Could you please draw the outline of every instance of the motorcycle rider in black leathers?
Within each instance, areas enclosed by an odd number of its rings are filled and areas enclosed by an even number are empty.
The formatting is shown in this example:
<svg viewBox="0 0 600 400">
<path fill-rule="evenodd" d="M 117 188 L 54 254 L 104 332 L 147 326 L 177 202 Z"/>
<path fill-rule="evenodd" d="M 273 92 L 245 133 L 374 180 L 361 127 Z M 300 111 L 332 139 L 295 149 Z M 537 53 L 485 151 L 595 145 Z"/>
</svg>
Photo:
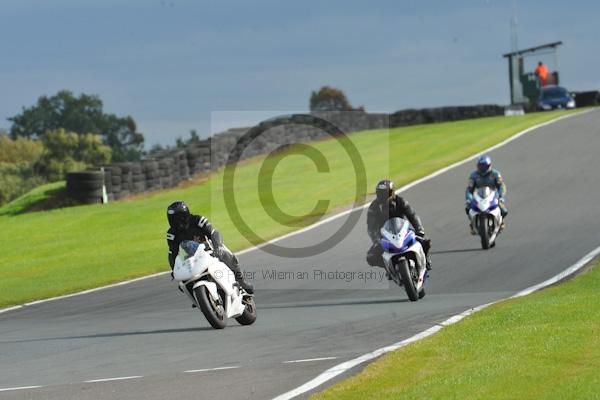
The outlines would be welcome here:
<svg viewBox="0 0 600 400">
<path fill-rule="evenodd" d="M 167 241 L 169 249 L 168 260 L 172 271 L 178 254 L 180 243 L 185 240 L 192 240 L 200 243 L 204 243 L 209 239 L 213 249 L 213 255 L 228 266 L 234 272 L 236 280 L 245 291 L 250 294 L 254 292 L 253 287 L 250 283 L 246 282 L 240 269 L 238 259 L 223 243 L 223 239 L 221 235 L 212 225 L 206 217 L 197 215 L 191 214 L 188 207 L 184 201 L 176 201 L 167 208 L 167 217 L 170 227 L 167 233 Z"/>
<path fill-rule="evenodd" d="M 369 205 L 367 216 L 367 226 L 368 234 L 373 243 L 367 254 L 367 261 L 369 265 L 374 266 L 384 267 L 383 255 L 383 250 L 379 242 L 381 237 L 380 230 L 388 219 L 398 217 L 408 220 L 414 229 L 418 240 L 422 245 L 426 256 L 426 266 L 427 270 L 431 270 L 431 263 L 429 255 L 429 250 L 431 246 L 431 241 L 425 236 L 425 232 L 420 219 L 411 206 L 400 196 L 395 194 L 393 182 L 387 179 L 379 182 L 376 187 L 376 199 Z"/>
</svg>

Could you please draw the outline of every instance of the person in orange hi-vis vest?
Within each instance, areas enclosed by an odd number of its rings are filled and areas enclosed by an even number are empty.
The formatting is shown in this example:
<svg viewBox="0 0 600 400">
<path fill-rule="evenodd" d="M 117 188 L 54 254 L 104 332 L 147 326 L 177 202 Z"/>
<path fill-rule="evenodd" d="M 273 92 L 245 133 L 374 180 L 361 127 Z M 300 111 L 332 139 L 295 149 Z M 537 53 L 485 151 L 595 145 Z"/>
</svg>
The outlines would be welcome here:
<svg viewBox="0 0 600 400">
<path fill-rule="evenodd" d="M 535 71 L 535 74 L 539 77 L 541 85 L 542 86 L 546 86 L 548 83 L 548 74 L 549 76 L 548 68 L 540 61 Z"/>
</svg>

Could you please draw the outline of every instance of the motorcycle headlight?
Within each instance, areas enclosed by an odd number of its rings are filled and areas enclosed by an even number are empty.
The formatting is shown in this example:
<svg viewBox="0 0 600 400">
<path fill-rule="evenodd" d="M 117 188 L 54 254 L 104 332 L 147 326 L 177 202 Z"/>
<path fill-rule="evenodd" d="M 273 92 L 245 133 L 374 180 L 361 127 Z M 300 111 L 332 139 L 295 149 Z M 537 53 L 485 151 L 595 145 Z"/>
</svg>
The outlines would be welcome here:
<svg viewBox="0 0 600 400">
<path fill-rule="evenodd" d="M 575 101 L 572 99 L 568 101 L 566 106 L 568 107 L 566 108 L 575 108 Z"/>
</svg>

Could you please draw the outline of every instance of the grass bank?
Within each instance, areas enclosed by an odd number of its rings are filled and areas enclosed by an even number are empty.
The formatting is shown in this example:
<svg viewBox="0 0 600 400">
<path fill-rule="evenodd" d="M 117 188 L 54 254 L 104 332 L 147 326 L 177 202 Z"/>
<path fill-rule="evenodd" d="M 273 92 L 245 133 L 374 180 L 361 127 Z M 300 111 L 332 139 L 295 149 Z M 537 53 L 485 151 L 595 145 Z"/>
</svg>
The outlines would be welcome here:
<svg viewBox="0 0 600 400">
<path fill-rule="evenodd" d="M 600 288 L 600 268 L 597 264 L 593 269 L 566 283 L 540 291 L 528 296 L 499 303 L 469 317 L 457 324 L 444 328 L 440 333 L 391 353 L 366 367 L 359 375 L 337 384 L 313 396 L 312 400 L 341 399 L 545 399 L 600 399 L 600 299 L 598 295 Z"/>
<path fill-rule="evenodd" d="M 8 216 L 22 214 L 46 202 L 50 199 L 65 191 L 66 187 L 65 181 L 61 181 L 43 185 L 38 187 L 6 204 L 0 208 L 0 216 Z"/>
<path fill-rule="evenodd" d="M 223 172 L 219 170 L 200 183 L 140 196 L 106 205 L 82 206 L 16 215 L 0 214 L 0 307 L 82 290 L 157 272 L 167 270 L 165 233 L 167 228 L 165 210 L 169 203 L 178 199 L 186 200 L 194 212 L 208 215 L 223 234 L 230 248 L 237 250 L 250 246 L 249 242 L 235 229 L 239 222 L 231 219 L 224 205 L 222 186 Z M 316 217 L 310 213 L 318 199 L 329 199 L 328 212 L 351 204 L 355 197 L 355 179 L 352 173 L 352 162 L 336 140 L 325 140 L 310 144 L 328 160 L 329 172 L 318 172 L 312 160 L 302 155 L 281 153 L 280 163 L 271 163 L 273 180 L 273 199 L 261 204 L 259 195 L 267 189 L 256 180 L 264 157 L 260 157 L 240 163 L 236 175 L 234 190 L 243 218 L 254 231 L 266 240 L 289 232 L 314 221 Z M 530 126 L 553 119 L 566 113 L 562 111 L 513 117 L 497 117 L 356 133 L 348 136 L 360 153 L 366 172 L 368 192 L 372 193 L 375 182 L 386 176 L 403 185 L 497 143 Z M 275 221 L 264 210 L 273 207 L 273 200 L 290 216 L 285 225 Z"/>
</svg>

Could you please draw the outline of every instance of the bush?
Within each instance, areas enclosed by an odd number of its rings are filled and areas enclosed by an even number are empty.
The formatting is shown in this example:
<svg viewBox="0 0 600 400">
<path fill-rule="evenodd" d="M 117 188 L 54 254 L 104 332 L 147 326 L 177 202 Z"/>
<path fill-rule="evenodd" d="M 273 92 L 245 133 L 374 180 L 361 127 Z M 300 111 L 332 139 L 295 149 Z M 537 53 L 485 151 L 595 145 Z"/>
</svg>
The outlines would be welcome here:
<svg viewBox="0 0 600 400">
<path fill-rule="evenodd" d="M 46 182 L 43 177 L 37 176 L 34 173 L 30 163 L 25 162 L 13 163 L 0 162 L 0 206 L 38 186 Z"/>
<path fill-rule="evenodd" d="M 63 180 L 68 172 L 83 170 L 91 166 L 109 163 L 111 159 L 111 150 L 109 146 L 104 145 L 99 135 L 85 134 L 78 135 L 72 132 L 66 132 L 63 128 L 58 130 L 46 132 L 41 138 L 44 148 L 44 152 L 39 162 L 39 172 L 51 182 Z"/>
<path fill-rule="evenodd" d="M 53 182 L 63 180 L 67 172 L 82 170 L 92 166 L 108 163 L 111 159 L 111 148 L 103 144 L 101 136 L 89 134 L 77 134 L 60 129 L 47 132 L 38 140 L 22 138 L 12 139 L 5 135 L 0 135 L 0 205 L 4 204 L 38 186 L 47 182 Z"/>
<path fill-rule="evenodd" d="M 0 135 L 0 163 L 14 163 L 23 162 L 34 163 L 38 161 L 43 151 L 43 144 L 38 141 L 22 138 L 20 138 L 13 140 L 6 135 Z"/>
</svg>

